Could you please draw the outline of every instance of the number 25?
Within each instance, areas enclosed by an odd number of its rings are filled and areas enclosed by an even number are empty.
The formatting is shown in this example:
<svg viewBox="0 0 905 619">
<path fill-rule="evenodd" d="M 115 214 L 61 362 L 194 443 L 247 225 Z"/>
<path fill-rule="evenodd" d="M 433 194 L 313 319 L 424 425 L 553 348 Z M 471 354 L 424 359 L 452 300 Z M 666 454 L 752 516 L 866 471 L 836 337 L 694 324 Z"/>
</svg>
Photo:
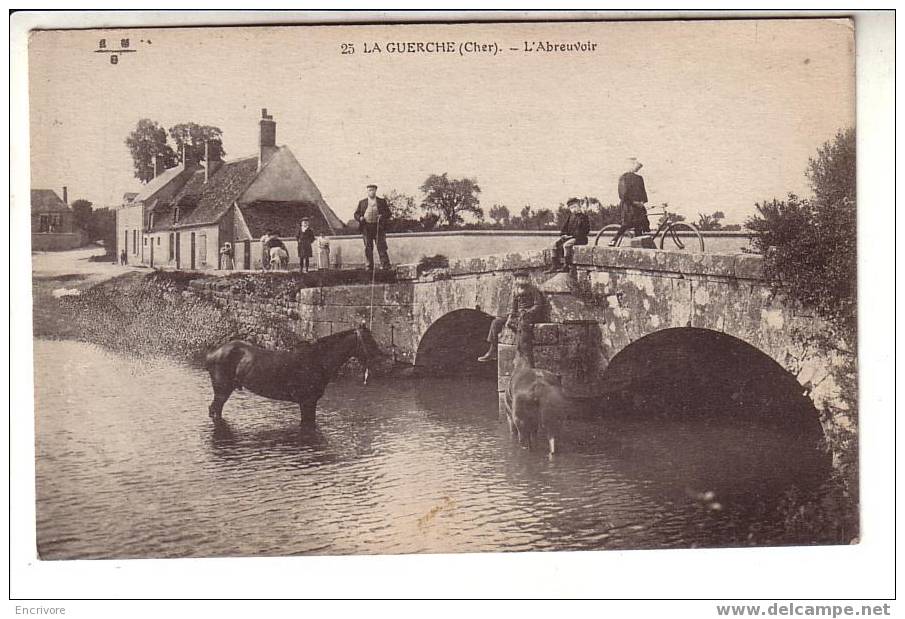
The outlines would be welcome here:
<svg viewBox="0 0 905 619">
<path fill-rule="evenodd" d="M 341 54 L 345 55 L 354 54 L 355 50 L 354 49 L 354 44 L 350 43 L 341 43 Z"/>
</svg>

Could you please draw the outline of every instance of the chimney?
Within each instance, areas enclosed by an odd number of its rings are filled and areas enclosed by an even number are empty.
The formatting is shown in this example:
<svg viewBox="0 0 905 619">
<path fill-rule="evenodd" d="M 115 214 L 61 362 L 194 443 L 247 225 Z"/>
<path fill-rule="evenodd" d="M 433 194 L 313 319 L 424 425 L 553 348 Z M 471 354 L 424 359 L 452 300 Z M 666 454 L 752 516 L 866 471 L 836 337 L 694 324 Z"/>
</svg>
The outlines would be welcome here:
<svg viewBox="0 0 905 619">
<path fill-rule="evenodd" d="M 209 140 L 205 140 L 204 147 L 204 154 L 205 184 L 210 179 L 219 167 L 221 162 L 220 153 L 220 148 L 212 148 L 211 141 Z"/>
<path fill-rule="evenodd" d="M 276 124 L 272 116 L 268 114 L 266 108 L 262 108 L 262 117 L 260 121 L 260 134 L 259 141 L 260 151 L 258 168 L 261 169 L 269 160 L 277 150 L 276 143 Z"/>
<path fill-rule="evenodd" d="M 68 190 L 67 186 L 63 186 L 62 189 L 62 199 L 63 203 L 68 204 Z"/>
<path fill-rule="evenodd" d="M 155 179 L 158 174 L 158 163 L 157 154 L 153 155 L 153 175 Z"/>
</svg>

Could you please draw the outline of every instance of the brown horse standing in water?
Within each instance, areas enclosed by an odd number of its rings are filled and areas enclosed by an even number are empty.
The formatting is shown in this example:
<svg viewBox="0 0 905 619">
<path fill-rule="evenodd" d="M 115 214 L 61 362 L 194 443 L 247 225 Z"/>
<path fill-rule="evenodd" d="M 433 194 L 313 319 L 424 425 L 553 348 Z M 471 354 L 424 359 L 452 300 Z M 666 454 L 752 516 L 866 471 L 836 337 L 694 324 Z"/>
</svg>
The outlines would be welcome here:
<svg viewBox="0 0 905 619">
<path fill-rule="evenodd" d="M 505 394 L 506 414 L 511 433 L 517 433 L 520 444 L 530 449 L 536 440 L 539 433 L 543 433 L 548 440 L 549 454 L 551 457 L 556 451 L 555 441 L 561 430 L 562 418 L 569 405 L 559 376 L 548 371 L 534 368 L 532 334 L 525 329 L 533 329 L 530 324 L 518 330 L 514 368 Z"/>
<path fill-rule="evenodd" d="M 349 358 L 356 357 L 366 368 L 366 377 L 371 360 L 380 355 L 378 347 L 370 331 L 365 326 L 336 333 L 288 351 L 267 350 L 239 340 L 233 340 L 207 354 L 205 365 L 210 373 L 214 396 L 208 412 L 213 419 L 221 420 L 223 406 L 234 390 L 245 388 L 263 397 L 299 403 L 302 424 L 315 422 L 316 404 L 339 369 Z"/>
</svg>

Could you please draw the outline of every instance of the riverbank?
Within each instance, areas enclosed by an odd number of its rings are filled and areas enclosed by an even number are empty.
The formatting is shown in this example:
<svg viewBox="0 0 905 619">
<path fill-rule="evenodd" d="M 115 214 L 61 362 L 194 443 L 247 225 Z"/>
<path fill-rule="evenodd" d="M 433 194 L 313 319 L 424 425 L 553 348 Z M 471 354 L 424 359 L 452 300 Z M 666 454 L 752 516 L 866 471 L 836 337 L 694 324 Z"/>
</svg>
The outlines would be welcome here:
<svg viewBox="0 0 905 619">
<path fill-rule="evenodd" d="M 33 275 L 33 332 L 36 337 L 77 340 L 96 343 L 118 352 L 134 356 L 162 355 L 198 363 L 211 348 L 233 339 L 242 339 L 265 347 L 290 349 L 313 338 L 294 327 L 291 317 L 300 290 L 328 286 L 370 283 L 372 275 L 364 270 L 325 271 L 306 273 L 259 273 L 205 274 L 133 268 L 82 262 L 88 255 L 67 262 L 58 259 L 56 264 L 43 264 Z M 240 309 L 215 302 L 215 295 L 198 293 L 206 287 L 252 299 Z M 395 272 L 377 272 L 375 280 L 383 284 L 395 281 Z"/>
</svg>

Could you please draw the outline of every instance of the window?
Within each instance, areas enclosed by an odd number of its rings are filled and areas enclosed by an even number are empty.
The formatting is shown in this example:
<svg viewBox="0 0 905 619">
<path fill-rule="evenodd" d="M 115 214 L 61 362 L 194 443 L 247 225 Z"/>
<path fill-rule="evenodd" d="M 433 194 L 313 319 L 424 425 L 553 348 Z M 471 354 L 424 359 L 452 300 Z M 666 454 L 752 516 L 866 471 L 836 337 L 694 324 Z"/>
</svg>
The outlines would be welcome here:
<svg viewBox="0 0 905 619">
<path fill-rule="evenodd" d="M 173 233 L 170 233 L 169 238 L 169 250 L 168 252 L 169 260 L 174 260 L 174 250 L 175 242 Z"/>
<path fill-rule="evenodd" d="M 198 237 L 198 259 L 200 265 L 206 265 L 207 251 L 206 242 L 207 238 L 207 234 L 200 234 Z"/>
<path fill-rule="evenodd" d="M 145 236 L 143 238 L 143 245 L 146 246 L 147 246 L 148 242 L 148 238 L 149 237 Z"/>
<path fill-rule="evenodd" d="M 50 231 L 56 231 L 60 227 L 61 223 L 61 214 L 52 214 L 51 216 Z"/>
<path fill-rule="evenodd" d="M 177 223 L 179 219 L 179 208 L 178 206 L 174 208 L 173 215 L 173 223 Z"/>
<path fill-rule="evenodd" d="M 149 220 L 148 225 L 149 229 L 152 229 L 154 225 L 154 213 L 151 213 L 149 216 Z"/>
<path fill-rule="evenodd" d="M 50 229 L 50 215 L 40 215 L 39 222 L 39 232 L 48 232 Z"/>
<path fill-rule="evenodd" d="M 137 256 L 139 252 L 137 240 L 137 229 L 136 229 L 132 231 L 133 235 L 132 242 L 133 250 L 133 254 Z"/>
<path fill-rule="evenodd" d="M 160 246 L 161 244 L 161 238 L 159 235 L 156 240 L 157 240 L 157 245 Z"/>
</svg>

